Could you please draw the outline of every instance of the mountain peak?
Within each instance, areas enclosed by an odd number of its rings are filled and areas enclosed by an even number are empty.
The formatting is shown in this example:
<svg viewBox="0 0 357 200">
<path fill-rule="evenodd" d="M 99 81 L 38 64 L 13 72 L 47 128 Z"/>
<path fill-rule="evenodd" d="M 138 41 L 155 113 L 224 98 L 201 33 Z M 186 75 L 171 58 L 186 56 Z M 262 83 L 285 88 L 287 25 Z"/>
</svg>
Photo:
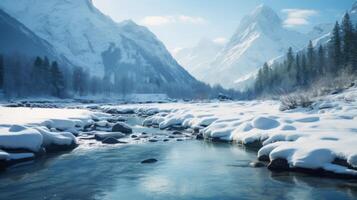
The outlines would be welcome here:
<svg viewBox="0 0 357 200">
<path fill-rule="evenodd" d="M 251 18 L 257 20 L 257 21 L 261 20 L 265 19 L 264 20 L 268 19 L 274 23 L 275 22 L 279 22 L 280 24 L 282 20 L 280 18 L 274 10 L 270 7 L 264 4 L 261 4 L 253 10 L 253 11 L 250 15 Z"/>
<path fill-rule="evenodd" d="M 282 21 L 281 19 L 273 9 L 268 6 L 261 4 L 253 10 L 250 14 L 246 16 L 242 19 L 239 27 L 236 33 L 238 34 L 243 32 L 246 30 L 254 30 L 259 29 L 263 31 L 266 30 L 266 31 L 271 30 L 275 28 L 281 28 L 282 26 Z"/>
</svg>

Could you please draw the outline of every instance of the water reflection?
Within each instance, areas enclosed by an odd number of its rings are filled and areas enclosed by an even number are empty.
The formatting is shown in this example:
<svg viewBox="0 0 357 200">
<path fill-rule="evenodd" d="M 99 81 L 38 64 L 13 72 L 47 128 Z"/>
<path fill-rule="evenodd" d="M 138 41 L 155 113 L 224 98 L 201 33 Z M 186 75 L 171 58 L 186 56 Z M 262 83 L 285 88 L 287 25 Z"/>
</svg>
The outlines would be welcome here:
<svg viewBox="0 0 357 200">
<path fill-rule="evenodd" d="M 90 149 L 78 149 L 69 154 L 54 157 L 50 159 L 42 160 L 30 165 L 13 169 L 4 174 L 0 174 L 0 199 L 67 199 L 190 199 L 352 199 L 357 197 L 356 190 L 356 183 L 351 181 L 324 179 L 299 174 L 285 173 L 275 174 L 270 172 L 265 168 L 249 168 L 249 162 L 256 159 L 256 153 L 243 150 L 235 145 L 206 143 L 198 141 L 184 141 L 186 142 L 130 145 L 119 147 L 105 147 Z M 144 165 L 139 162 L 148 158 L 155 158 L 159 160 L 157 163 Z"/>
</svg>

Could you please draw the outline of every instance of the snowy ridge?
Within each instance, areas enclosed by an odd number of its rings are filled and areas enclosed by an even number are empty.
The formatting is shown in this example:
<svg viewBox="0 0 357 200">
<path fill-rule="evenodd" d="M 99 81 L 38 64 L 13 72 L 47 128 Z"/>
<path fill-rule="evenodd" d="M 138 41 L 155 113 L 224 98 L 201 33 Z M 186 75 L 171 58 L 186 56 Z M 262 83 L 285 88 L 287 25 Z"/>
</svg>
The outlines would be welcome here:
<svg viewBox="0 0 357 200">
<path fill-rule="evenodd" d="M 190 104 L 186 103 L 166 104 L 104 106 L 103 109 L 131 110 L 140 114 L 155 114 L 144 121 L 145 126 L 157 125 L 161 128 L 168 128 L 172 126 L 182 126 L 186 128 L 198 129 L 207 138 L 212 138 L 225 141 L 233 141 L 248 145 L 260 142 L 263 146 L 258 153 L 259 157 L 267 157 L 272 161 L 278 159 L 285 159 L 291 168 L 323 169 L 335 173 L 348 174 L 356 176 L 357 158 L 357 150 L 355 146 L 357 139 L 356 135 L 357 113 L 357 88 L 352 88 L 342 93 L 324 97 L 314 103 L 311 109 L 299 109 L 283 112 L 279 110 L 279 102 L 271 101 L 259 101 L 220 103 L 202 103 Z M 349 167 L 334 163 L 338 159 L 345 160 Z"/>
<path fill-rule="evenodd" d="M 0 8 L 13 16 L 40 37 L 52 44 L 56 51 L 71 61 L 74 65 L 86 68 L 94 75 L 102 77 L 106 75 L 110 79 L 118 71 L 137 82 L 145 84 L 149 81 L 154 82 L 189 85 L 197 81 L 183 69 L 172 57 L 161 42 L 147 28 L 136 25 L 133 21 L 126 21 L 119 24 L 115 22 L 95 8 L 91 0 L 86 0 L 67 1 L 59 0 L 44 1 L 40 0 L 21 0 L 17 1 L 9 0 L 4 0 L 0 2 Z M 114 63 L 105 64 L 105 60 L 102 56 L 105 52 L 110 53 Z M 152 77 L 153 80 L 148 80 L 144 77 Z"/>
<path fill-rule="evenodd" d="M 264 5 L 261 5 L 254 10 L 251 14 L 243 18 L 235 34 L 231 38 L 222 51 L 220 52 L 207 70 L 207 75 L 202 79 L 212 84 L 219 83 L 226 87 L 235 87 L 235 81 L 255 71 L 263 65 L 263 63 L 277 56 L 284 54 L 288 47 L 292 47 L 296 49 L 302 48 L 307 43 L 308 39 L 306 35 L 284 28 L 282 21 L 276 13 L 270 8 Z"/>
<path fill-rule="evenodd" d="M 59 57 L 56 53 L 51 45 L 46 41 L 40 38 L 36 35 L 30 30 L 22 24 L 12 17 L 0 9 L 0 25 L 1 29 L 0 36 L 0 54 L 6 54 L 11 55 L 15 53 L 19 53 L 25 56 L 33 57 L 36 56 L 46 56 L 51 59 L 57 59 L 58 61 L 62 61 L 66 64 L 66 61 Z"/>
<path fill-rule="evenodd" d="M 214 41 L 204 38 L 199 41 L 197 45 L 191 48 L 187 48 L 181 49 L 177 52 L 174 55 L 174 56 L 182 66 L 196 78 L 200 80 L 202 80 L 205 75 L 206 72 L 207 74 L 207 69 L 210 64 L 214 59 L 218 52 L 222 49 L 224 45 L 222 44 L 215 43 Z"/>
</svg>

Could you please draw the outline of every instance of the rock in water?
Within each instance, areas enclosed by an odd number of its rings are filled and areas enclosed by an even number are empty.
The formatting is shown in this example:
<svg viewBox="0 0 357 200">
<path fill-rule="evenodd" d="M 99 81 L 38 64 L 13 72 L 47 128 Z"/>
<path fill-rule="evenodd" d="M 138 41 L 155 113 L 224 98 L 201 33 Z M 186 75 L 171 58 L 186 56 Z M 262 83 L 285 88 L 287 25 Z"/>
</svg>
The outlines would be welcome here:
<svg viewBox="0 0 357 200">
<path fill-rule="evenodd" d="M 252 161 L 249 165 L 254 168 L 258 168 L 265 167 L 265 164 L 263 162 L 255 161 L 253 163 Z"/>
<path fill-rule="evenodd" d="M 101 142 L 104 144 L 118 144 L 119 142 L 117 139 L 110 137 L 105 139 Z"/>
<path fill-rule="evenodd" d="M 131 134 L 133 132 L 131 128 L 126 124 L 122 122 L 119 122 L 115 124 L 112 128 L 112 132 L 121 132 L 125 134 Z"/>
<path fill-rule="evenodd" d="M 158 160 L 154 158 L 149 158 L 151 159 L 148 159 L 141 161 L 141 164 L 147 164 L 156 163 Z"/>
<path fill-rule="evenodd" d="M 286 171 L 290 169 L 289 166 L 289 165 L 286 159 L 283 159 L 280 158 L 273 160 L 269 163 L 268 168 L 269 170 L 276 171 Z"/>
</svg>

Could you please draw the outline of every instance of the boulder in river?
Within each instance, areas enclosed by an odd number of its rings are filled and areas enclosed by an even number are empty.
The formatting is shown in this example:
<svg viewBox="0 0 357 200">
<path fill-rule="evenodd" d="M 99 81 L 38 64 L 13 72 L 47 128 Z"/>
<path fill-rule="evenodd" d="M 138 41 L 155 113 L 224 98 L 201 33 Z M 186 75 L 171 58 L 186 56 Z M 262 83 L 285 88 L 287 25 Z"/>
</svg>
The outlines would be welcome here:
<svg viewBox="0 0 357 200">
<path fill-rule="evenodd" d="M 119 142 L 116 138 L 110 137 L 105 139 L 101 142 L 104 144 L 118 144 Z"/>
<path fill-rule="evenodd" d="M 119 122 L 115 124 L 112 128 L 112 132 L 121 132 L 125 134 L 130 134 L 134 131 L 131 130 L 133 129 L 131 128 L 126 124 L 122 122 Z"/>
<path fill-rule="evenodd" d="M 141 161 L 141 164 L 147 164 L 156 163 L 158 160 L 154 158 L 149 158 L 151 159 L 148 159 Z"/>
<path fill-rule="evenodd" d="M 147 141 L 152 142 L 158 142 L 158 140 L 156 139 L 150 139 Z"/>
<path fill-rule="evenodd" d="M 184 133 L 177 131 L 175 131 L 171 134 L 176 135 L 182 135 Z"/>
<path fill-rule="evenodd" d="M 265 164 L 265 163 L 258 161 L 253 161 L 255 162 L 251 162 L 249 165 L 254 168 L 259 168 L 267 166 Z"/>
<path fill-rule="evenodd" d="M 268 169 L 274 171 L 286 171 L 290 169 L 289 165 L 287 160 L 285 159 L 277 158 L 279 159 L 275 159 L 270 162 L 268 166 Z"/>
</svg>

